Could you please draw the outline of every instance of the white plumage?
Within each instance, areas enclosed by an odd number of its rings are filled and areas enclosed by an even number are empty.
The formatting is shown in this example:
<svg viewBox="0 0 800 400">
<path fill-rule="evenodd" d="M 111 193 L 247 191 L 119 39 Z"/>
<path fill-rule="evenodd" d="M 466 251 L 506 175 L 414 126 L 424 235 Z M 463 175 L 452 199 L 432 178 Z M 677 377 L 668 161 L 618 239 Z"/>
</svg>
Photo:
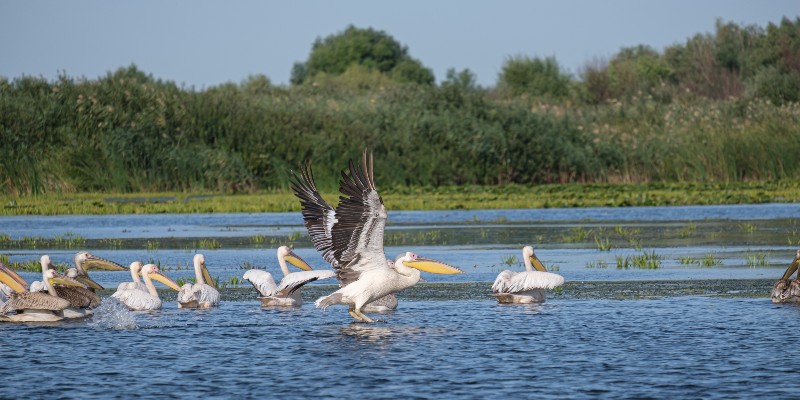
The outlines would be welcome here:
<svg viewBox="0 0 800 400">
<path fill-rule="evenodd" d="M 151 277 L 163 283 L 167 286 L 175 290 L 180 290 L 177 284 L 164 274 L 160 272 L 157 266 L 153 264 L 147 264 L 140 269 L 146 290 L 142 291 L 130 284 L 131 288 L 118 290 L 112 296 L 120 301 L 129 308 L 136 311 L 151 310 L 156 310 L 162 308 L 162 302 L 154 285 L 152 282 Z"/>
<path fill-rule="evenodd" d="M 146 292 L 149 290 L 144 283 L 140 279 L 139 275 L 143 266 L 141 262 L 135 261 L 130 264 L 129 269 L 131 274 L 132 280 L 131 282 L 123 282 L 118 285 L 117 292 L 132 289 L 138 290 Z"/>
<path fill-rule="evenodd" d="M 542 264 L 535 255 L 531 246 L 525 246 L 523 249 L 523 258 L 526 270 L 521 272 L 516 272 L 509 270 L 502 271 L 497 277 L 492 287 L 493 292 L 500 303 L 533 303 L 544 302 L 545 298 L 545 290 L 554 288 L 564 284 L 564 278 L 560 275 L 547 272 Z"/>
<path fill-rule="evenodd" d="M 207 283 L 213 283 L 205 266 L 204 256 L 201 254 L 196 254 L 193 260 L 196 278 L 196 284 L 185 284 L 180 288 L 177 299 L 179 308 L 208 308 L 219 305 L 220 295 L 216 288 Z"/>
<path fill-rule="evenodd" d="M 289 248 L 285 246 L 280 246 L 277 251 L 278 262 L 284 276 L 280 284 L 276 284 L 272 274 L 264 270 L 252 269 L 245 272 L 243 278 L 251 283 L 259 293 L 262 306 L 298 306 L 302 305 L 301 287 L 308 283 L 317 280 L 335 277 L 335 272 L 331 270 L 312 270 L 309 264 L 302 259 Z M 304 271 L 290 273 L 287 265 L 287 261 L 294 266 Z"/>
</svg>

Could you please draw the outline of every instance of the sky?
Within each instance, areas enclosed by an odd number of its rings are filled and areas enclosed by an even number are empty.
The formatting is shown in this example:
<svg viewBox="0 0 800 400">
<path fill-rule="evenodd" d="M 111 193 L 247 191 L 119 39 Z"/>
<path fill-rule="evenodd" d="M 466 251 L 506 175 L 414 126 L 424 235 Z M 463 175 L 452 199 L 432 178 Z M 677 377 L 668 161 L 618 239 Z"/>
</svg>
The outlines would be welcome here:
<svg viewBox="0 0 800 400">
<path fill-rule="evenodd" d="M 62 72 L 72 77 L 94 79 L 131 64 L 154 77 L 199 90 L 227 82 L 241 83 L 250 75 L 265 74 L 274 84 L 287 85 L 293 64 L 307 60 L 313 41 L 343 31 L 348 25 L 385 31 L 408 48 L 410 55 L 432 69 L 438 81 L 445 79 L 448 68 L 472 70 L 481 86 L 494 86 L 503 64 L 510 56 L 554 57 L 565 71 L 577 75 L 588 62 L 610 58 L 623 47 L 646 44 L 660 51 L 700 33 L 713 33 L 716 20 L 766 27 L 769 22 L 779 23 L 782 17 L 797 18 L 800 13 L 800 0 L 680 0 L 658 1 L 634 0 L 561 0 L 557 1 L 509 0 L 478 1 L 472 0 L 331 1 L 315 0 L 270 1 L 150 0 L 127 1 L 113 0 L 0 0 L 0 75 L 10 79 L 25 76 L 40 76 L 52 81 Z"/>
</svg>

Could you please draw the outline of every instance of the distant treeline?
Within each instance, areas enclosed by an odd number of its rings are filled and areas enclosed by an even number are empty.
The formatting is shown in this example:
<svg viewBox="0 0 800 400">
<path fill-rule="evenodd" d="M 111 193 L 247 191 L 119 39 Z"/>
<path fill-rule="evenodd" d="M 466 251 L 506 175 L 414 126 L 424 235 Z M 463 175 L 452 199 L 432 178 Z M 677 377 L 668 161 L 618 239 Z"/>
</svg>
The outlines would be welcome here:
<svg viewBox="0 0 800 400">
<path fill-rule="evenodd" d="M 432 83 L 423 66 L 398 46 L 399 62 L 375 61 L 374 55 L 357 53 L 349 67 L 327 71 L 324 55 L 348 53 L 322 49 L 358 41 L 357 51 L 370 52 L 368 44 L 392 42 L 384 32 L 354 28 L 317 42 L 307 63 L 294 66 L 292 86 L 273 86 L 263 74 L 241 82 L 197 90 L 159 80 L 130 65 L 93 81 L 63 76 L 52 82 L 30 76 L 0 81 L 0 190 L 15 194 L 98 191 L 128 192 L 169 190 L 238 192 L 287 187 L 289 171 L 311 158 L 319 184 L 332 189 L 348 159 L 358 158 L 365 147 L 375 154 L 376 179 L 381 187 L 404 186 L 531 184 L 557 182 L 745 181 L 800 177 L 800 18 L 763 28 L 719 23 L 715 34 L 699 35 L 659 52 L 645 46 L 623 49 L 609 61 L 592 63 L 577 78 L 564 73 L 555 60 L 515 56 L 506 60 L 495 88 L 477 87 L 472 72 L 451 70 L 441 84 Z"/>
</svg>

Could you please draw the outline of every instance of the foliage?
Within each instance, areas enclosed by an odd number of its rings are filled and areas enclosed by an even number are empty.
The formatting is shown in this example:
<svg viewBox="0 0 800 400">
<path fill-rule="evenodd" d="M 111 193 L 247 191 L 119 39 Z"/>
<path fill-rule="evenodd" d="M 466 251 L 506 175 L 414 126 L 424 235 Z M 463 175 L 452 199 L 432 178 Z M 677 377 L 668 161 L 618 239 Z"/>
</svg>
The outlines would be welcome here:
<svg viewBox="0 0 800 400">
<path fill-rule="evenodd" d="M 506 92 L 513 97 L 525 94 L 534 97 L 542 97 L 552 99 L 558 99 L 566 97 L 569 90 L 570 76 L 562 72 L 558 63 L 554 57 L 550 57 L 542 59 L 537 57 L 532 58 L 525 56 L 515 56 L 508 58 L 502 67 L 498 80 L 498 86 L 500 90 Z"/>
</svg>

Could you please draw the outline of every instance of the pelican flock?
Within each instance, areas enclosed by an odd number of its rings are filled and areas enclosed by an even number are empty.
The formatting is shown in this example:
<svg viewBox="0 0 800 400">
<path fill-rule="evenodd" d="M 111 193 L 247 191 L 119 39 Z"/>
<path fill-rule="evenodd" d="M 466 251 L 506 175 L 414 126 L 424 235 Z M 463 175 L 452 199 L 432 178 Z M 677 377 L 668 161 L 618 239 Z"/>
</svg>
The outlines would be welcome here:
<svg viewBox="0 0 800 400">
<path fill-rule="evenodd" d="M 540 303 L 545 301 L 545 289 L 551 289 L 563 285 L 565 279 L 560 275 L 548 272 L 545 267 L 536 256 L 531 246 L 524 246 L 522 252 L 525 271 L 517 272 L 506 270 L 502 271 L 497 277 L 492 287 L 493 294 L 499 303 Z"/>
<path fill-rule="evenodd" d="M 277 249 L 277 259 L 284 278 L 277 285 L 271 273 L 258 269 L 251 269 L 244 273 L 243 278 L 251 283 L 259 293 L 262 307 L 275 306 L 299 306 L 303 304 L 301 289 L 305 284 L 318 280 L 332 278 L 336 274 L 331 270 L 313 270 L 310 265 L 287 246 L 282 246 Z M 286 262 L 304 271 L 290 273 Z"/>
<path fill-rule="evenodd" d="M 83 286 L 82 284 L 67 277 L 63 277 L 56 271 L 45 267 L 43 262 L 42 281 L 46 288 L 47 292 L 29 292 L 27 283 L 17 274 L 4 265 L 0 264 L 0 281 L 11 290 L 6 301 L 0 309 L 0 322 L 56 322 L 68 317 L 63 313 L 72 306 L 69 301 L 58 296 L 53 286 L 57 283 L 66 285 Z"/>
</svg>

